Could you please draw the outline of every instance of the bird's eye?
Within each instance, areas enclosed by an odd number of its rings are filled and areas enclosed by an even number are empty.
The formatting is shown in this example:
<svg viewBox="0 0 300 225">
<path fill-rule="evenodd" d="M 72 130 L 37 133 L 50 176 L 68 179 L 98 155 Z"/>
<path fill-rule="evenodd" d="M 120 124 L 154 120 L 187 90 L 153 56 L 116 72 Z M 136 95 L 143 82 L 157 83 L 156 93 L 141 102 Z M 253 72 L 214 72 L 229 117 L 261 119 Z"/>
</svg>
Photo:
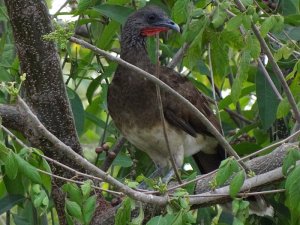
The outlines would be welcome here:
<svg viewBox="0 0 300 225">
<path fill-rule="evenodd" d="M 156 15 L 151 14 L 153 15 L 149 15 L 148 17 L 148 21 L 154 21 L 156 17 L 154 16 Z"/>
</svg>

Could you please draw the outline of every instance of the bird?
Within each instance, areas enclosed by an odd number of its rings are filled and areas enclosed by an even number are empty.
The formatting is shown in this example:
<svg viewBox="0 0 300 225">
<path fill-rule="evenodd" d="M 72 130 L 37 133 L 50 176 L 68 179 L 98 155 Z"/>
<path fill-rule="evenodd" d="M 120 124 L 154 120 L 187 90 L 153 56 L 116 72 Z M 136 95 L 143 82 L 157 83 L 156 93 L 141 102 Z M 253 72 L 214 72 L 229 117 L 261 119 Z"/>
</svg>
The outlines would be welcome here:
<svg viewBox="0 0 300 225">
<path fill-rule="evenodd" d="M 147 153 L 154 162 L 158 168 L 170 168 L 171 164 L 169 154 L 164 135 L 157 98 L 156 85 L 146 78 L 137 75 L 135 71 L 121 65 L 118 66 L 108 90 L 108 110 L 116 126 L 127 140 L 139 149 Z M 217 140 L 208 130 L 198 118 L 185 107 L 181 103 L 178 99 L 168 92 L 161 90 L 161 98 L 164 117 L 169 145 L 177 167 L 182 166 L 184 158 L 193 155 L 196 162 L 199 168 L 202 173 L 207 173 L 218 168 L 221 162 L 225 157 L 225 151 L 219 144 Z M 120 58 L 154 75 L 157 67 L 151 61 L 147 53 L 146 42 L 147 37 L 152 36 L 164 31 L 173 30 L 179 32 L 180 28 L 176 23 L 171 20 L 161 8 L 151 5 L 140 9 L 128 17 L 124 25 L 122 30 L 120 43 L 121 47 Z M 203 113 L 212 124 L 220 131 L 220 125 L 218 120 L 211 108 L 207 99 L 187 78 L 182 76 L 174 70 L 160 65 L 159 72 L 159 79 L 168 85 L 179 93 L 192 103 L 199 111 Z"/>
<path fill-rule="evenodd" d="M 193 156 L 194 159 L 202 174 L 211 172 L 219 167 L 221 163 L 226 157 L 225 151 L 214 136 L 209 131 L 199 118 L 190 111 L 173 95 L 165 90 L 161 89 L 161 100 L 163 115 L 163 119 L 160 115 L 160 111 L 157 93 L 155 84 L 146 78 L 139 75 L 134 71 L 122 65 L 118 65 L 115 73 L 108 90 L 107 100 L 109 113 L 113 120 L 116 126 L 127 140 L 139 149 L 147 153 L 160 170 L 171 168 L 171 163 L 169 153 L 164 134 L 163 124 L 165 124 L 165 130 L 167 134 L 170 149 L 177 167 L 181 167 L 183 163 L 184 157 Z M 169 30 L 180 31 L 180 27 L 168 17 L 164 11 L 157 6 L 151 5 L 142 8 L 130 15 L 124 25 L 121 34 L 121 39 L 120 43 L 121 47 L 120 58 L 142 69 L 151 74 L 156 74 L 157 70 L 157 66 L 152 63 L 148 55 L 146 44 L 146 38 Z M 213 125 L 221 133 L 221 126 L 216 116 L 211 108 L 206 96 L 199 91 L 190 81 L 171 68 L 159 66 L 159 79 L 168 85 L 184 97 L 200 111 Z M 250 214 L 252 209 L 252 213 L 259 215 L 273 215 L 273 208 L 268 206 L 262 197 L 258 196 L 254 200 L 250 207 Z"/>
</svg>

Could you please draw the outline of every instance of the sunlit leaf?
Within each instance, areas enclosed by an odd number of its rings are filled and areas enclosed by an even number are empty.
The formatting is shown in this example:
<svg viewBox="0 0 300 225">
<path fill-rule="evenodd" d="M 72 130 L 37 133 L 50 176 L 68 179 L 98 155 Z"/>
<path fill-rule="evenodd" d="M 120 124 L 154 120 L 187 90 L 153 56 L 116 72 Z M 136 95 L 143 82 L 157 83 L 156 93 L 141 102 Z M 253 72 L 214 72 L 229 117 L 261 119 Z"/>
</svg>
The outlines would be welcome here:
<svg viewBox="0 0 300 225">
<path fill-rule="evenodd" d="M 244 182 L 245 178 L 245 172 L 242 170 L 235 174 L 235 175 L 231 181 L 230 184 L 230 195 L 231 197 L 235 197 L 237 195 L 241 188 Z"/>
</svg>

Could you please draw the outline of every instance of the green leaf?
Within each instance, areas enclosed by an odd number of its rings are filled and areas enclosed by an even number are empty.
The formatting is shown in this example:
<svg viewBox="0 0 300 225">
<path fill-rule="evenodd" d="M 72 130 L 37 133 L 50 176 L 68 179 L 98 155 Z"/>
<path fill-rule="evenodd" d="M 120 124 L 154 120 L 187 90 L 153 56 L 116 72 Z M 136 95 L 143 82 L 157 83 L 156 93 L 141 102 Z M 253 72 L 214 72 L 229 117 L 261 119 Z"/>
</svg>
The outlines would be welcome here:
<svg viewBox="0 0 300 225">
<path fill-rule="evenodd" d="M 218 186 L 223 185 L 230 177 L 234 172 L 238 172 L 239 168 L 237 161 L 235 160 L 231 157 L 228 158 L 222 161 L 218 171 L 216 175 L 216 181 Z"/>
<path fill-rule="evenodd" d="M 279 103 L 276 115 L 276 118 L 279 118 L 277 119 L 285 117 L 290 111 L 291 108 L 289 103 L 286 97 Z"/>
<path fill-rule="evenodd" d="M 283 15 L 289 15 L 296 14 L 300 14 L 300 8 L 299 10 L 300 4 L 299 0 L 285 0 L 281 2 L 280 1 L 279 7 L 279 11 L 282 12 Z"/>
<path fill-rule="evenodd" d="M 82 212 L 83 210 L 83 219 L 85 224 L 89 224 L 93 217 L 94 213 L 96 209 L 96 202 L 97 198 L 96 196 L 92 196 L 90 197 L 84 202 Z"/>
<path fill-rule="evenodd" d="M 225 29 L 222 32 L 222 41 L 227 44 L 231 47 L 236 49 L 239 50 L 240 50 L 245 46 L 242 35 L 238 32 L 234 31 L 229 31 Z"/>
<path fill-rule="evenodd" d="M 52 185 L 51 181 L 51 176 L 46 174 L 41 174 L 42 181 L 44 188 L 48 191 L 46 192 L 51 193 Z M 42 160 L 41 169 L 48 172 L 48 173 L 52 173 L 51 169 L 47 161 L 43 158 L 40 160 Z"/>
<path fill-rule="evenodd" d="M 23 174 L 31 180 L 36 183 L 42 184 L 42 180 L 40 175 L 36 169 L 35 167 L 34 167 L 22 158 L 19 155 L 15 154 L 15 158 L 18 164 L 19 172 Z"/>
<path fill-rule="evenodd" d="M 183 212 L 184 212 L 182 209 L 174 215 L 170 215 L 169 214 L 170 218 L 174 217 L 171 223 L 168 224 L 177 225 L 182 225 L 183 223 Z"/>
<path fill-rule="evenodd" d="M 23 183 L 22 180 L 24 176 L 20 173 L 18 173 L 16 178 L 13 180 L 9 179 L 8 176 L 4 176 L 3 179 L 7 193 L 14 195 L 25 195 L 25 185 L 27 185 Z"/>
<path fill-rule="evenodd" d="M 213 26 L 216 28 L 220 27 L 224 22 L 227 17 L 227 15 L 224 9 L 220 7 L 217 7 L 215 11 L 214 12 L 213 16 L 212 21 Z"/>
<path fill-rule="evenodd" d="M 122 153 L 119 153 L 113 162 L 112 165 L 124 167 L 124 168 L 131 167 L 133 163 L 132 159 L 127 155 L 126 154 L 121 152 Z"/>
<path fill-rule="evenodd" d="M 98 78 L 93 79 L 91 83 L 89 85 L 87 89 L 86 96 L 89 102 L 89 104 L 91 104 L 93 99 L 94 94 L 97 89 L 100 85 L 102 80 L 107 78 L 108 76 L 109 78 L 116 69 L 116 65 L 118 64 L 110 63 L 111 64 L 107 67 L 105 67 L 105 69 L 104 73 L 97 77 Z M 102 41 L 102 38 L 101 39 Z"/>
<path fill-rule="evenodd" d="M 31 225 L 33 224 L 33 220 L 31 219 L 33 215 L 32 214 L 31 212 L 30 214 L 24 215 L 12 214 L 13 220 L 16 225 Z"/>
<path fill-rule="evenodd" d="M 67 224 L 70 225 L 74 225 L 74 223 L 73 218 L 67 213 L 69 212 L 66 212 L 66 216 Z"/>
<path fill-rule="evenodd" d="M 24 196 L 20 195 L 8 195 L 0 199 L 0 215 L 4 213 L 9 210 L 17 204 L 23 202 L 26 198 Z"/>
<path fill-rule="evenodd" d="M 87 180 L 83 182 L 85 183 L 81 185 L 81 189 L 83 196 L 84 197 L 88 197 L 90 195 L 92 188 L 91 186 L 92 182 L 91 180 Z"/>
<path fill-rule="evenodd" d="M 267 17 L 262 24 L 260 30 L 260 34 L 261 32 L 262 37 L 266 37 L 266 36 L 271 29 L 273 28 L 276 23 L 276 18 L 275 20 L 274 16 L 269 16 L 271 17 Z"/>
<path fill-rule="evenodd" d="M 299 14 L 295 14 L 293 15 L 289 15 L 284 17 L 284 22 L 287 24 L 289 24 L 293 26 L 299 26 L 300 24 L 300 16 Z"/>
<path fill-rule="evenodd" d="M 283 45 L 282 47 L 277 50 L 277 52 L 275 52 L 274 57 L 276 61 L 277 62 L 282 59 L 282 58 L 287 59 L 291 56 L 293 52 L 293 48 L 291 48 L 287 45 Z M 289 77 L 288 75 L 286 79 L 289 79 Z M 289 75 L 291 74 L 290 72 Z"/>
<path fill-rule="evenodd" d="M 296 165 L 296 161 L 300 160 L 300 153 L 298 149 L 294 148 L 290 149 L 289 149 L 283 161 L 282 171 L 285 176 L 291 171 L 293 170 Z"/>
<path fill-rule="evenodd" d="M 130 222 L 131 216 L 131 201 L 128 197 L 123 200 L 122 204 L 118 210 L 115 217 L 115 225 L 121 225 L 128 224 Z"/>
<path fill-rule="evenodd" d="M 17 161 L 15 157 L 15 155 L 11 150 L 5 162 L 5 174 L 11 179 L 15 179 L 17 175 L 18 171 L 18 165 Z"/>
<path fill-rule="evenodd" d="M 37 208 L 41 208 L 39 207 L 47 209 L 47 205 L 45 205 L 43 204 L 49 202 L 44 199 L 48 199 L 48 197 L 45 191 L 43 190 L 38 194 L 34 195 L 34 197 L 32 198 L 34 206 Z"/>
<path fill-rule="evenodd" d="M 250 54 L 253 58 L 253 59 L 257 59 L 260 55 L 261 51 L 260 43 L 259 42 L 255 36 L 251 34 L 248 34 L 247 37 L 247 41 L 246 43 L 247 47 L 245 47 L 249 50 Z"/>
<path fill-rule="evenodd" d="M 244 182 L 245 178 L 245 172 L 242 170 L 235 174 L 235 175 L 230 183 L 230 195 L 232 198 L 236 196 L 239 192 Z"/>
<path fill-rule="evenodd" d="M 265 130 L 269 128 L 272 125 L 276 118 L 276 112 L 280 101 L 277 97 L 266 78 L 265 77 L 262 73 L 261 71 L 258 71 L 256 75 L 256 84 L 257 102 L 259 111 L 259 115 L 262 126 Z M 277 88 L 279 84 L 279 83 L 276 77 L 272 76 L 273 83 L 274 83 Z"/>
<path fill-rule="evenodd" d="M 94 10 L 116 21 L 121 24 L 122 24 L 126 21 L 127 17 L 134 11 L 130 8 L 124 7 L 125 6 L 106 4 L 103 4 L 93 7 Z"/>
<path fill-rule="evenodd" d="M 67 183 L 63 185 L 63 189 L 67 194 L 68 192 L 68 199 L 69 197 L 71 201 L 74 201 L 80 205 L 82 204 L 83 198 L 82 193 L 80 189 L 76 184 L 72 183 Z"/>
<path fill-rule="evenodd" d="M 216 84 L 217 85 L 221 85 L 225 76 L 227 75 L 229 67 L 228 51 L 228 47 L 225 45 L 220 41 L 221 37 L 217 34 L 215 34 L 209 38 L 211 38 L 211 52 L 212 66 L 214 73 L 214 77 Z"/>
<path fill-rule="evenodd" d="M 242 23 L 244 15 L 242 14 L 240 14 L 236 16 L 231 18 L 227 23 L 226 25 L 226 29 L 229 31 L 236 31 Z"/>
<path fill-rule="evenodd" d="M 232 212 L 235 217 L 235 219 L 236 217 L 238 222 L 242 222 L 242 224 L 244 224 L 249 216 L 249 202 L 241 199 L 234 199 L 232 203 Z"/>
<path fill-rule="evenodd" d="M 175 22 L 179 24 L 181 23 L 185 23 L 187 20 L 189 16 L 189 5 L 190 1 L 188 0 L 179 0 L 181 1 L 176 1 L 172 9 L 172 17 L 174 21 Z"/>
<path fill-rule="evenodd" d="M 289 208 L 291 215 L 291 224 L 295 225 L 299 224 L 300 204 L 300 191 L 299 193 L 300 187 L 300 166 L 296 166 L 296 167 L 288 176 L 286 180 L 285 186 L 286 190 L 286 198 L 285 205 Z"/>
<path fill-rule="evenodd" d="M 253 0 L 241 0 L 241 1 L 245 7 L 246 7 L 253 4 Z"/>
<path fill-rule="evenodd" d="M 70 215 L 80 220 L 81 220 L 82 216 L 82 212 L 80 206 L 75 202 L 71 201 L 67 199 L 65 205 L 67 210 Z"/>
<path fill-rule="evenodd" d="M 92 3 L 94 2 L 90 0 L 80 0 L 78 3 L 77 9 L 79 12 L 80 13 L 81 13 L 85 10 L 89 8 L 89 7 L 93 5 Z"/>
<path fill-rule="evenodd" d="M 250 51 L 247 49 L 242 52 L 239 64 L 238 70 L 238 74 L 233 83 L 232 89 L 231 92 L 231 98 L 233 102 L 234 103 L 235 103 L 239 100 L 241 93 L 243 85 L 243 83 L 247 80 L 248 76 L 249 67 L 251 60 L 251 58 Z"/>
<path fill-rule="evenodd" d="M 80 135 L 83 133 L 84 129 L 84 119 L 83 121 L 84 115 L 84 110 L 83 105 L 80 98 L 76 92 L 69 88 L 67 88 L 67 91 L 70 103 L 71 103 L 72 112 L 75 120 L 76 129 L 78 134 Z"/>
<path fill-rule="evenodd" d="M 130 224 L 131 225 L 142 225 L 143 223 L 144 217 L 144 213 L 143 209 L 142 204 L 140 204 L 139 209 L 139 213 L 138 217 L 137 217 L 133 219 L 132 220 Z"/>
<path fill-rule="evenodd" d="M 4 144 L 0 142 L 0 159 L 4 161 L 5 162 L 11 150 L 4 145 Z"/>
<path fill-rule="evenodd" d="M 111 46 L 112 45 L 120 26 L 118 22 L 114 21 L 112 21 L 106 26 L 105 27 L 103 31 L 102 30 L 101 36 L 98 41 L 97 44 L 98 47 L 105 50 L 110 50 Z M 112 64 L 111 63 L 109 67 L 111 67 L 111 65 L 114 65 L 116 67 L 117 64 Z"/>
<path fill-rule="evenodd" d="M 168 225 L 167 220 L 162 216 L 158 216 L 154 217 L 150 220 L 148 221 L 146 225 Z"/>
</svg>

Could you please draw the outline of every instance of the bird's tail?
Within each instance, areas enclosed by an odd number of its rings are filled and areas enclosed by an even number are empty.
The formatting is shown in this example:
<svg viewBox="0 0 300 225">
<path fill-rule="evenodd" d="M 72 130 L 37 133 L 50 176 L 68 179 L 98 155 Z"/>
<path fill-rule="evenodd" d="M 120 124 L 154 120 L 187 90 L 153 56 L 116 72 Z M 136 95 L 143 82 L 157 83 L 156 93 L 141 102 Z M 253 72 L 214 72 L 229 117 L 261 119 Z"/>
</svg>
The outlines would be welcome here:
<svg viewBox="0 0 300 225">
<path fill-rule="evenodd" d="M 201 174 L 205 174 L 215 170 L 218 169 L 221 163 L 221 161 L 225 159 L 226 158 L 226 154 L 224 149 L 219 145 L 216 148 L 216 149 L 214 154 L 207 154 L 203 152 L 200 151 L 193 155 L 193 157 L 201 173 Z"/>
</svg>

